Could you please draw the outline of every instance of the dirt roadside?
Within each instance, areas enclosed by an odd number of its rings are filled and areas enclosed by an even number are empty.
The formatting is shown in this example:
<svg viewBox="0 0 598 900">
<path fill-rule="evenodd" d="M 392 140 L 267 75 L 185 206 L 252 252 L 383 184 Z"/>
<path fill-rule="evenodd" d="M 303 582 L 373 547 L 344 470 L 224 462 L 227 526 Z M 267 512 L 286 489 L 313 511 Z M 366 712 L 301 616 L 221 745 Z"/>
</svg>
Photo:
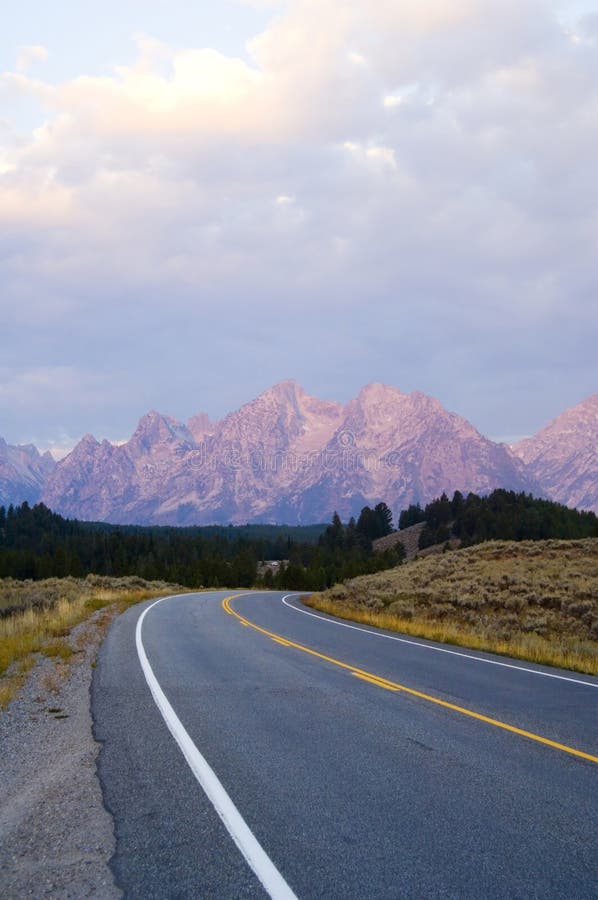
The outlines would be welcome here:
<svg viewBox="0 0 598 900">
<path fill-rule="evenodd" d="M 115 885 L 108 863 L 114 851 L 113 821 L 103 805 L 100 786 L 96 773 L 96 762 L 99 746 L 92 737 L 89 692 L 95 657 L 105 631 L 105 613 L 96 615 L 73 630 L 70 641 L 77 652 L 68 665 L 41 657 L 18 697 L 0 715 L 0 874 L 1 894 L 5 900 L 28 897 L 75 898 L 120 898 L 123 894 Z"/>
</svg>

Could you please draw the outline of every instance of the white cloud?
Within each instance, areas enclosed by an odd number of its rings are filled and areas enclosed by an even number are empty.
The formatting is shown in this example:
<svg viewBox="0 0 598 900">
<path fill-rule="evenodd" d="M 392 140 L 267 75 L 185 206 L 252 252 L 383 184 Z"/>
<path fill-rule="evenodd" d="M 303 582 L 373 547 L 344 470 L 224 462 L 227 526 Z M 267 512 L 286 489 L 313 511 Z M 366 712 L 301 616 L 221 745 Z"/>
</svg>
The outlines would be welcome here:
<svg viewBox="0 0 598 900">
<path fill-rule="evenodd" d="M 359 161 L 363 164 L 370 165 L 377 169 L 389 168 L 393 170 L 397 170 L 397 164 L 395 151 L 392 147 L 372 145 L 365 146 L 354 142 L 345 142 L 344 147 L 351 155 L 355 159 Z"/>
<path fill-rule="evenodd" d="M 365 67 L 368 65 L 367 60 L 363 54 L 352 51 L 347 54 L 347 57 L 352 64 L 359 67 Z"/>
<path fill-rule="evenodd" d="M 31 45 L 19 47 L 16 63 L 16 68 L 18 72 L 27 72 L 35 62 L 45 62 L 48 58 L 48 51 L 43 45 Z"/>
<path fill-rule="evenodd" d="M 383 99 L 383 104 L 385 108 L 394 108 L 400 106 L 404 101 L 404 97 L 400 94 L 387 94 Z"/>
<path fill-rule="evenodd" d="M 558 320 L 562 314 L 585 318 L 588 337 L 596 325 L 592 291 L 598 193 L 593 154 L 598 138 L 598 71 L 586 44 L 573 44 L 546 3 L 536 0 L 458 0 L 350 2 L 346 0 L 302 0 L 277 8 L 267 29 L 250 43 L 243 59 L 204 47 L 172 48 L 153 36 L 137 36 L 133 59 L 102 76 L 89 72 L 55 85 L 22 69 L 2 76 L 2 91 L 37 102 L 44 111 L 44 125 L 16 138 L 10 126 L 0 131 L 0 224 L 3 235 L 0 292 L 3 321 L 49 334 L 76 334 L 84 349 L 96 328 L 109 340 L 111 330 L 121 336 L 123 314 L 130 330 L 164 329 L 165 308 L 187 335 L 199 335 L 226 310 L 228 321 L 271 316 L 285 296 L 309 319 L 374 304 L 386 331 L 401 345 L 408 330 L 441 343 L 446 316 L 473 323 L 498 345 L 504 328 Z M 544 343 L 547 353 L 562 331 L 555 325 Z M 465 324 L 460 347 L 472 333 Z M 22 396 L 36 388 L 30 379 Z"/>
<path fill-rule="evenodd" d="M 374 27 L 409 33 L 413 35 L 429 34 L 444 28 L 454 28 L 479 13 L 481 5 L 477 0 L 428 0 L 424 3 L 408 0 L 399 4 L 393 0 L 376 0 L 361 11 L 365 20 L 371 22 Z"/>
</svg>

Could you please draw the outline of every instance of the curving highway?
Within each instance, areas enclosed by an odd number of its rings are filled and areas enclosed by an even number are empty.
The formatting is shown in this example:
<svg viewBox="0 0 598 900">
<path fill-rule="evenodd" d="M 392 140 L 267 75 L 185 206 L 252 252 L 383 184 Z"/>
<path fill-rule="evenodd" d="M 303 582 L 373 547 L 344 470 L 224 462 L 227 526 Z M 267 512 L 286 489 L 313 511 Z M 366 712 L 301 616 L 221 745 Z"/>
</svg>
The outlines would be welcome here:
<svg viewBox="0 0 598 900">
<path fill-rule="evenodd" d="M 111 866 L 126 897 L 228 898 L 261 897 L 294 898 L 596 898 L 598 891 L 598 679 L 356 626 L 306 609 L 296 594 L 209 592 L 166 598 L 134 607 L 115 621 L 102 648 L 91 687 L 94 734 L 103 743 L 98 768 L 106 805 L 114 817 L 117 849 Z"/>
</svg>

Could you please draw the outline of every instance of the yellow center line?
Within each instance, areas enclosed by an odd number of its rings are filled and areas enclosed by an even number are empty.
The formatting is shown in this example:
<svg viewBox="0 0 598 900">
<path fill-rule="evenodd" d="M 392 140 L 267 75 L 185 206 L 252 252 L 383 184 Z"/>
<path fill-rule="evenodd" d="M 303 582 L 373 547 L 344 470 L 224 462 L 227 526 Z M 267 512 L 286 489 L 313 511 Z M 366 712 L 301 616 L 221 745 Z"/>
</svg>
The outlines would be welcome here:
<svg viewBox="0 0 598 900">
<path fill-rule="evenodd" d="M 238 619 L 243 625 L 248 626 L 281 644 L 301 651 L 336 666 L 349 671 L 355 676 L 387 690 L 402 692 L 474 719 L 545 745 L 591 762 L 598 763 L 598 757 L 580 750 L 544 737 L 474 711 L 451 703 L 409 687 L 386 679 L 337 659 L 321 653 L 311 648 L 282 637 L 248 620 L 239 614 L 230 604 L 232 600 L 244 595 L 240 594 L 224 598 L 222 605 L 225 611 Z"/>
<path fill-rule="evenodd" d="M 385 683 L 385 681 L 374 676 L 365 675 L 361 672 L 357 671 L 353 671 L 352 674 L 356 677 L 367 682 L 387 690 L 396 692 L 400 690 L 400 688 L 396 686 L 392 686 L 388 683 Z"/>
</svg>

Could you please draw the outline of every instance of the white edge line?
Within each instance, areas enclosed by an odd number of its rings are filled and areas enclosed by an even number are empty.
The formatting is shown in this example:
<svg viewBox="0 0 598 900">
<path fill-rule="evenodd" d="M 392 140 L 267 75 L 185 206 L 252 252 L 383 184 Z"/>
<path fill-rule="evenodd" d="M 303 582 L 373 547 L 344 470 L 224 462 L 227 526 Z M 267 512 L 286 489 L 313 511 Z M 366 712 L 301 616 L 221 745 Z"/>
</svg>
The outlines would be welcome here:
<svg viewBox="0 0 598 900">
<path fill-rule="evenodd" d="M 251 831 L 215 773 L 193 742 L 164 693 L 151 667 L 143 645 L 142 636 L 142 627 L 145 616 L 158 604 L 173 597 L 161 598 L 150 605 L 139 617 L 136 628 L 136 647 L 142 670 L 155 702 L 167 726 L 182 752 L 191 770 L 245 859 L 269 895 L 274 900 L 297 900 L 296 896 L 274 864 L 268 856 Z"/>
<path fill-rule="evenodd" d="M 377 631 L 343 622 L 302 609 L 288 602 L 288 598 L 301 594 L 287 594 L 282 599 L 282 603 L 289 608 L 297 612 L 316 618 L 321 621 L 369 634 L 374 636 L 442 653 L 453 655 L 483 663 L 502 667 L 532 674 L 596 688 L 598 688 L 598 683 L 588 682 L 570 677 L 542 671 L 495 660 L 488 659 L 469 654 L 416 641 L 388 634 L 382 631 Z"/>
</svg>

